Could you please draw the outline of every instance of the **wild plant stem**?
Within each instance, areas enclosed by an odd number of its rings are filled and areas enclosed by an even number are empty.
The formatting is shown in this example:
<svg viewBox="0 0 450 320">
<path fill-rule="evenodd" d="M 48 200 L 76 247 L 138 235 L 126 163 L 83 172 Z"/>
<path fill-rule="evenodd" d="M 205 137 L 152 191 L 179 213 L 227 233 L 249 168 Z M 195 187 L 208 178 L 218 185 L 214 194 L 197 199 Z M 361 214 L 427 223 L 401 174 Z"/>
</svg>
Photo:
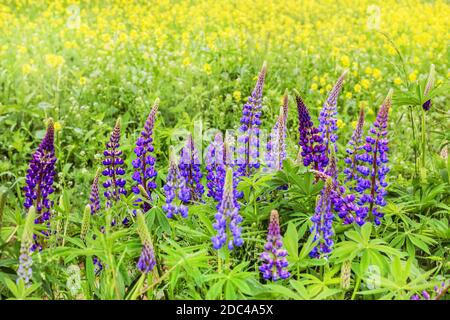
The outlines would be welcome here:
<svg viewBox="0 0 450 320">
<path fill-rule="evenodd" d="M 426 130 L 425 123 L 425 111 L 426 110 L 422 109 L 421 120 L 421 137 L 422 139 L 421 143 L 422 147 L 422 152 L 421 157 L 422 155 L 421 166 L 422 170 L 425 170 L 426 149 L 426 135 L 425 128 Z"/>
<path fill-rule="evenodd" d="M 361 280 L 362 279 L 358 276 L 357 275 L 357 279 L 356 281 L 354 290 L 351 297 L 351 300 L 354 300 L 356 295 L 356 293 L 359 289 L 360 284 Z"/>
<path fill-rule="evenodd" d="M 417 159 L 417 149 L 415 143 L 416 139 L 415 130 L 415 126 L 414 119 L 413 115 L 412 106 L 409 106 L 410 116 L 411 125 L 413 138 L 414 143 L 413 141 L 414 160 L 414 165 L 416 178 L 418 176 Z"/>
</svg>

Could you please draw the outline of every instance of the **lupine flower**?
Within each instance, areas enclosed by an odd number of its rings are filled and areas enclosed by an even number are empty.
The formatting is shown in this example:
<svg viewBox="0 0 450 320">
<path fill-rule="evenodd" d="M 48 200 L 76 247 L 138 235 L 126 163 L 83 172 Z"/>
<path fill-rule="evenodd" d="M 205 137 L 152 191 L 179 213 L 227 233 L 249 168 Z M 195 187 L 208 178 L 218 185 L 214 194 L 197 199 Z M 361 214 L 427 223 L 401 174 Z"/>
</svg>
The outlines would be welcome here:
<svg viewBox="0 0 450 320">
<path fill-rule="evenodd" d="M 110 140 L 106 145 L 106 149 L 104 152 L 104 156 L 103 165 L 106 167 L 102 173 L 108 179 L 103 184 L 103 186 L 106 190 L 103 195 L 108 199 L 107 204 L 109 208 L 112 204 L 120 199 L 120 194 L 126 195 L 127 193 L 124 187 L 126 183 L 126 180 L 119 177 L 125 175 L 125 169 L 123 168 L 124 162 L 121 156 L 123 151 L 119 150 L 120 132 L 120 119 L 118 119 L 111 135 Z"/>
<path fill-rule="evenodd" d="M 389 170 L 387 166 L 388 159 L 387 155 L 388 147 L 387 132 L 388 116 L 388 112 L 392 102 L 392 90 L 390 90 L 388 95 L 379 110 L 376 120 L 371 128 L 363 146 L 364 154 L 356 156 L 358 160 L 364 164 L 356 166 L 358 176 L 357 183 L 354 189 L 359 194 L 358 203 L 359 207 L 356 213 L 357 217 L 355 219 L 358 224 L 363 225 L 368 219 L 374 221 L 377 226 L 381 223 L 380 218 L 384 217 L 380 209 L 386 205 L 384 198 L 386 194 L 385 188 L 387 187 L 385 176 Z"/>
<path fill-rule="evenodd" d="M 262 95 L 265 77 L 266 75 L 266 64 L 265 61 L 259 74 L 257 82 L 253 91 L 247 102 L 243 107 L 242 116 L 240 121 L 241 125 L 239 129 L 238 146 L 238 157 L 237 161 L 238 167 L 238 176 L 250 176 L 254 171 L 260 167 L 259 159 L 259 136 L 260 132 L 259 127 L 261 124 Z"/>
<path fill-rule="evenodd" d="M 96 174 L 92 184 L 91 189 L 89 200 L 90 211 L 92 215 L 93 215 L 100 210 L 100 203 L 98 186 L 99 176 L 99 169 Z"/>
<path fill-rule="evenodd" d="M 203 175 L 200 168 L 200 162 L 197 150 L 195 147 L 192 135 L 189 135 L 185 145 L 181 150 L 179 168 L 181 176 L 185 179 L 185 183 L 186 187 L 190 189 L 190 201 L 201 201 L 204 190 L 204 186 L 202 185 L 201 180 Z"/>
<path fill-rule="evenodd" d="M 25 285 L 28 285 L 32 277 L 32 266 L 33 262 L 31 256 L 32 249 L 33 243 L 33 235 L 34 221 L 36 217 L 36 211 L 34 206 L 31 206 L 28 210 L 24 229 L 22 235 L 20 251 L 19 262 L 19 266 L 17 272 L 17 283 L 22 279 Z"/>
<path fill-rule="evenodd" d="M 344 261 L 341 267 L 341 288 L 345 290 L 347 290 L 350 288 L 351 274 L 351 261 L 349 260 L 345 260 L 347 261 Z"/>
<path fill-rule="evenodd" d="M 103 265 L 100 261 L 97 256 L 93 256 L 93 263 L 95 267 L 94 273 L 96 274 L 94 275 L 99 275 L 100 273 L 103 269 Z"/>
<path fill-rule="evenodd" d="M 411 300 L 422 300 L 422 298 L 425 300 L 438 300 L 448 292 L 450 286 L 446 287 L 446 283 L 447 282 L 443 281 L 440 286 L 435 286 L 434 289 L 434 294 L 432 298 L 431 294 L 428 291 L 424 290 L 422 291 L 421 295 L 416 294 L 411 297 Z"/>
<path fill-rule="evenodd" d="M 220 205 L 216 214 L 215 217 L 216 222 L 213 224 L 213 228 L 218 232 L 216 236 L 212 237 L 213 248 L 217 250 L 219 249 L 227 243 L 229 250 L 233 250 L 234 247 L 238 247 L 243 244 L 243 240 L 241 236 L 241 228 L 239 225 L 243 220 L 239 213 L 240 206 L 237 201 L 235 195 L 233 183 L 233 168 L 228 168 L 227 170 L 223 194 Z"/>
<path fill-rule="evenodd" d="M 279 279 L 286 279 L 291 275 L 286 269 L 288 265 L 288 262 L 286 258 L 287 252 L 283 247 L 282 237 L 280 233 L 279 216 L 277 210 L 272 210 L 268 229 L 267 242 L 264 246 L 265 251 L 260 255 L 260 259 L 265 262 L 258 268 L 262 274 L 264 279 L 276 281 Z"/>
<path fill-rule="evenodd" d="M 280 109 L 280 113 L 274 126 L 269 136 L 269 140 L 266 147 L 267 151 L 266 156 L 267 165 L 270 169 L 278 171 L 282 169 L 282 164 L 286 157 L 286 127 L 288 107 L 288 95 L 286 90 L 283 100 L 283 105 Z"/>
<path fill-rule="evenodd" d="M 433 63 L 430 68 L 430 70 L 425 88 L 424 93 L 423 92 L 424 97 L 427 97 L 434 85 L 435 79 L 435 67 Z M 431 99 L 429 99 L 425 101 L 422 106 L 425 111 L 431 110 L 430 109 L 432 105 Z"/>
<path fill-rule="evenodd" d="M 310 231 L 314 236 L 314 240 L 317 244 L 310 253 L 310 257 L 315 258 L 327 257 L 327 255 L 331 252 L 334 243 L 332 239 L 333 234 L 332 223 L 334 216 L 331 209 L 331 196 L 333 185 L 332 178 L 328 177 L 316 204 L 315 213 L 311 219 L 313 223 Z"/>
<path fill-rule="evenodd" d="M 190 190 L 186 185 L 185 178 L 181 174 L 176 161 L 175 156 L 172 151 L 171 156 L 169 163 L 169 169 L 166 180 L 166 183 L 163 188 L 165 193 L 166 199 L 166 204 L 161 207 L 166 213 L 168 218 L 171 218 L 175 215 L 179 214 L 185 219 L 188 215 L 188 208 L 185 204 L 189 203 L 191 198 L 191 194 Z"/>
<path fill-rule="evenodd" d="M 313 169 L 321 171 L 326 167 L 328 160 L 327 156 L 325 152 L 326 148 L 323 143 L 323 139 L 320 134 L 318 129 L 313 124 L 307 107 L 300 96 L 297 93 L 296 98 L 299 123 L 299 143 L 301 150 L 298 155 L 303 161 L 304 166 L 312 166 Z"/>
<path fill-rule="evenodd" d="M 51 209 L 53 205 L 53 201 L 48 198 L 54 191 L 53 186 L 55 171 L 55 164 L 56 160 L 54 148 L 54 124 L 53 119 L 50 118 L 48 122 L 46 133 L 41 143 L 33 155 L 30 161 L 25 180 L 27 185 L 24 187 L 25 195 L 24 205 L 27 210 L 32 206 L 34 206 L 36 210 L 36 216 L 35 223 L 39 224 L 46 223 L 48 227 L 51 214 Z M 35 243 L 32 247 L 33 251 L 37 249 L 41 250 L 42 246 L 37 239 L 37 235 L 34 235 Z M 48 236 L 48 231 L 42 231 L 42 235 Z"/>
<path fill-rule="evenodd" d="M 206 175 L 208 191 L 207 195 L 219 202 L 222 198 L 224 182 L 226 174 L 225 151 L 225 146 L 223 140 L 222 133 L 218 132 L 216 135 L 213 142 L 209 146 L 207 150 L 207 155 L 205 160 L 207 175 Z"/>
<path fill-rule="evenodd" d="M 361 107 L 357 124 L 357 125 L 353 133 L 347 149 L 346 148 L 347 156 L 345 162 L 347 166 L 344 170 L 345 176 L 344 181 L 347 187 L 341 186 L 336 186 L 333 190 L 333 207 L 343 221 L 344 224 L 349 224 L 355 222 L 355 213 L 359 210 L 358 206 L 355 202 L 356 198 L 351 183 L 355 181 L 358 177 L 357 172 L 357 168 L 360 163 L 359 158 L 361 153 L 364 152 L 362 139 L 364 120 L 364 109 Z"/>
<path fill-rule="evenodd" d="M 335 143 L 338 137 L 336 133 L 333 133 L 338 129 L 336 124 L 337 106 L 337 102 L 340 91 L 341 91 L 344 79 L 347 73 L 347 69 L 339 78 L 330 92 L 327 99 L 324 104 L 320 113 L 319 118 L 319 126 L 318 128 L 327 152 L 326 155 L 330 154 L 330 144 L 333 144 L 336 149 Z"/>
<path fill-rule="evenodd" d="M 346 191 L 345 187 L 338 182 L 337 176 L 337 172 L 335 151 L 332 148 L 330 156 L 330 162 L 325 172 L 323 172 L 312 169 L 312 173 L 314 173 L 316 180 L 321 180 L 325 182 L 329 179 L 332 183 L 332 189 L 330 194 L 332 206 L 335 212 L 337 212 L 340 218 L 342 218 L 344 224 L 351 224 L 354 220 L 354 215 L 358 208 L 355 202 L 355 196 L 353 193 L 347 194 L 344 192 Z"/>
<path fill-rule="evenodd" d="M 360 109 L 358 121 L 355 129 L 351 137 L 348 148 L 346 149 L 347 157 L 345 158 L 345 162 L 347 166 L 344 170 L 346 176 L 344 181 L 351 181 L 357 178 L 356 174 L 358 163 L 359 163 L 357 159 L 358 153 L 363 150 L 362 145 L 362 140 L 364 121 L 365 114 L 364 111 L 364 107 L 361 107 Z"/>
<path fill-rule="evenodd" d="M 156 261 L 154 253 L 154 249 L 152 243 L 151 237 L 146 224 L 145 219 L 141 211 L 136 211 L 137 230 L 143 245 L 140 257 L 137 263 L 137 267 L 140 271 L 144 273 L 148 273 L 153 270 L 156 264 Z"/>
<path fill-rule="evenodd" d="M 152 271 L 156 264 L 155 260 L 154 253 L 149 244 L 144 242 L 140 257 L 137 264 L 137 267 L 141 272 L 146 273 Z"/>
<path fill-rule="evenodd" d="M 145 190 L 150 199 L 147 200 L 151 201 L 152 192 L 156 187 L 155 179 L 157 175 L 155 168 L 155 159 L 152 155 L 154 150 L 153 143 L 153 131 L 159 104 L 159 99 L 156 99 L 151 111 L 148 116 L 140 136 L 137 140 L 135 149 L 134 150 L 136 157 L 132 162 L 134 172 L 132 179 L 137 183 L 132 188 L 133 192 L 138 195 L 140 194 L 140 190 L 138 186 L 141 185 Z M 137 204 L 141 204 L 143 211 L 146 212 L 152 207 L 149 203 L 143 199 L 141 194 L 136 201 Z"/>
</svg>

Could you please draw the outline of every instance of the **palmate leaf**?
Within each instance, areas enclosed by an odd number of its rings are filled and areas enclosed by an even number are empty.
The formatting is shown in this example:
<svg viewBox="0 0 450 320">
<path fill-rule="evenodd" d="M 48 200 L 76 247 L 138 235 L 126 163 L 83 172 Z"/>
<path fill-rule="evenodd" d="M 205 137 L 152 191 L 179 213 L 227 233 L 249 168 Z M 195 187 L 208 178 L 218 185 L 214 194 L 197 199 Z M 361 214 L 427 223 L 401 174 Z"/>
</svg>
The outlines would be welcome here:
<svg viewBox="0 0 450 320">
<path fill-rule="evenodd" d="M 233 300 L 238 299 L 242 299 L 247 296 L 254 294 L 255 284 L 252 280 L 256 278 L 256 274 L 253 272 L 244 271 L 248 265 L 248 262 L 243 262 L 233 268 L 225 270 L 221 273 L 206 275 L 203 277 L 203 281 L 212 284 L 206 295 L 206 299 L 215 299 L 219 297 L 223 294 L 225 298 Z"/>
</svg>

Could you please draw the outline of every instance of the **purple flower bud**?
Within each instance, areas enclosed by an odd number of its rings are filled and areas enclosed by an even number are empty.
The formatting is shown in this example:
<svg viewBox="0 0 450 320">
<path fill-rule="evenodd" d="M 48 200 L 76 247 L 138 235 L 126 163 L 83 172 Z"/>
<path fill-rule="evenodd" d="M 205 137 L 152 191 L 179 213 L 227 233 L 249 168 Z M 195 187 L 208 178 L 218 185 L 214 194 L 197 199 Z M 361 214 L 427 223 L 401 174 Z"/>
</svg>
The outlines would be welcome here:
<svg viewBox="0 0 450 320">
<path fill-rule="evenodd" d="M 286 258 L 287 254 L 286 250 L 282 249 L 283 246 L 282 239 L 280 232 L 279 217 L 277 210 L 272 210 L 268 229 L 267 242 L 264 247 L 265 251 L 260 256 L 260 258 L 263 262 L 259 269 L 262 274 L 264 279 L 276 281 L 279 279 L 285 279 L 289 277 L 290 273 L 286 269 L 288 265 L 288 262 Z"/>
<path fill-rule="evenodd" d="M 137 263 L 137 268 L 143 273 L 148 273 L 153 270 L 156 264 L 156 262 L 153 249 L 149 243 L 148 242 L 144 242 L 141 253 L 140 257 Z"/>
</svg>

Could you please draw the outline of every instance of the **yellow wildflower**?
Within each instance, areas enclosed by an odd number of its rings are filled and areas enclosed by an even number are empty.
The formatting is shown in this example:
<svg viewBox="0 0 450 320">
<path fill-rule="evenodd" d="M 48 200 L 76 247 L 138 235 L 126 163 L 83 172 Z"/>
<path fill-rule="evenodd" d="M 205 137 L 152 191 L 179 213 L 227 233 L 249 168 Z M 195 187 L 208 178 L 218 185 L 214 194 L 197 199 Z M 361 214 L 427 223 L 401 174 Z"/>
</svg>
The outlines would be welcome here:
<svg viewBox="0 0 450 320">
<path fill-rule="evenodd" d="M 210 75 L 212 73 L 212 69 L 210 64 L 207 63 L 203 65 L 203 70 L 206 74 Z"/>
<path fill-rule="evenodd" d="M 354 89 L 355 94 L 356 93 L 359 93 L 361 90 L 361 85 L 360 84 L 356 84 L 353 89 Z"/>
<path fill-rule="evenodd" d="M 51 54 L 47 54 L 45 57 L 46 62 L 50 67 L 55 68 L 59 67 L 63 65 L 65 61 L 63 57 L 58 55 Z"/>
<path fill-rule="evenodd" d="M 374 68 L 372 74 L 372 75 L 375 79 L 380 80 L 381 78 L 381 74 L 382 76 L 381 70 L 380 70 L 376 68 Z"/>
<path fill-rule="evenodd" d="M 416 81 L 417 77 L 417 72 L 415 69 L 414 71 L 410 73 L 408 77 L 409 81 L 413 82 Z"/>
<path fill-rule="evenodd" d="M 401 78 L 397 77 L 394 79 L 394 84 L 398 85 L 402 84 L 402 82 Z"/>
<path fill-rule="evenodd" d="M 348 68 L 350 65 L 350 58 L 346 55 L 345 55 L 341 57 L 341 65 L 346 68 Z"/>
<path fill-rule="evenodd" d="M 352 96 L 352 92 L 348 91 L 349 92 L 346 92 L 345 96 L 347 99 L 351 99 L 353 95 Z"/>
<path fill-rule="evenodd" d="M 241 100 L 241 92 L 239 91 L 234 91 L 233 94 L 233 98 L 237 101 L 235 102 L 240 102 Z"/>
<path fill-rule="evenodd" d="M 82 87 L 83 86 L 86 84 L 87 80 L 84 76 L 81 76 L 79 79 L 79 83 Z"/>
<path fill-rule="evenodd" d="M 337 119 L 336 124 L 339 129 L 341 129 L 345 127 L 346 125 L 341 119 Z"/>
<path fill-rule="evenodd" d="M 33 67 L 29 64 L 27 63 L 22 65 L 22 74 L 26 75 L 30 74 L 33 70 Z"/>
<path fill-rule="evenodd" d="M 365 73 L 368 75 L 371 75 L 373 71 L 374 70 L 370 67 L 366 67 L 365 69 Z"/>
<path fill-rule="evenodd" d="M 320 85 L 323 86 L 326 84 L 326 78 L 325 77 L 321 77 L 320 80 Z"/>
<path fill-rule="evenodd" d="M 312 83 L 311 86 L 310 90 L 311 89 L 313 91 L 317 90 L 318 88 L 318 87 L 317 83 Z"/>
<path fill-rule="evenodd" d="M 364 80 L 361 80 L 361 84 L 364 89 L 369 89 L 370 85 L 370 81 L 366 79 L 362 79 Z"/>
<path fill-rule="evenodd" d="M 54 130 L 57 132 L 61 130 L 62 129 L 62 125 L 61 124 L 59 121 L 55 121 L 57 122 L 54 122 Z"/>
<path fill-rule="evenodd" d="M 183 65 L 187 66 L 191 64 L 191 61 L 189 57 L 186 57 L 184 58 L 182 64 L 183 62 Z"/>
</svg>

